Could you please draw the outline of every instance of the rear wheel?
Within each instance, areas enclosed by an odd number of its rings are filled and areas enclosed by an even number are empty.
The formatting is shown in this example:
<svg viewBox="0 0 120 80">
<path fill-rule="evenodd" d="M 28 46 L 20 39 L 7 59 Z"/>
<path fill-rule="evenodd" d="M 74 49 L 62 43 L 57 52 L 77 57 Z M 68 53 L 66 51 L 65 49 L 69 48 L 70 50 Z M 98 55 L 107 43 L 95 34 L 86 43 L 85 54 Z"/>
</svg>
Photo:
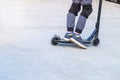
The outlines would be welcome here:
<svg viewBox="0 0 120 80">
<path fill-rule="evenodd" d="M 57 45 L 58 44 L 58 40 L 62 39 L 60 37 L 55 35 L 51 40 L 51 44 L 53 45 Z"/>
</svg>

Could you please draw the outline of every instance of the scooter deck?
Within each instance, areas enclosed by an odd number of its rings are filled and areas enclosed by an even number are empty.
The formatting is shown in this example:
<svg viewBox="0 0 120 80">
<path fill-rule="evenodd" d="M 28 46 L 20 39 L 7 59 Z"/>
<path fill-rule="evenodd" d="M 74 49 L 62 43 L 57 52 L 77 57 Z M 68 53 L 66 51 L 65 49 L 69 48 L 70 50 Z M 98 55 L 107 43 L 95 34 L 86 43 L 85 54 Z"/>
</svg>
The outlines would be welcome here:
<svg viewBox="0 0 120 80">
<path fill-rule="evenodd" d="M 71 37 L 70 41 L 77 45 L 79 47 L 83 49 L 87 49 L 87 45 L 86 47 L 84 43 L 81 43 L 72 38 Z"/>
<path fill-rule="evenodd" d="M 59 43 L 72 43 L 74 42 L 68 41 L 63 40 L 65 39 L 61 39 L 59 40 L 55 40 Z M 88 40 L 83 39 L 83 44 L 91 44 L 91 41 L 86 41 Z"/>
<path fill-rule="evenodd" d="M 79 43 L 76 42 L 72 40 L 68 41 L 66 41 L 63 39 L 59 39 L 57 40 L 53 40 L 59 44 L 61 44 L 61 43 L 66 45 L 73 44 L 77 45 L 78 47 L 83 49 L 87 49 L 87 45 L 90 45 L 91 43 L 91 41 L 83 40 L 83 44 Z"/>
</svg>

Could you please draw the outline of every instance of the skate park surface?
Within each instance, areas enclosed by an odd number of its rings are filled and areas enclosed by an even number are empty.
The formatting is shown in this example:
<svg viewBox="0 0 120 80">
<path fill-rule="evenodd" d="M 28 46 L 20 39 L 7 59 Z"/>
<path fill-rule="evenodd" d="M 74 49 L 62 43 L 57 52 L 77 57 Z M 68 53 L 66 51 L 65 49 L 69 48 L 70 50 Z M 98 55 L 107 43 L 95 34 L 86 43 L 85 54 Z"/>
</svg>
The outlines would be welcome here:
<svg viewBox="0 0 120 80">
<path fill-rule="evenodd" d="M 120 38 L 119 33 L 120 35 L 120 5 L 118 4 L 113 3 L 105 1 L 103 1 L 103 4 L 101 17 L 100 32 L 99 39 L 100 37 L 100 45 L 96 47 L 94 46 L 89 47 L 86 50 L 78 48 L 77 46 L 52 46 L 50 41 L 52 37 L 56 34 L 62 37 L 63 37 L 66 31 L 66 15 L 72 1 L 68 0 L 0 0 L 0 80 L 120 80 L 120 49 L 119 44 Z M 98 0 L 93 0 L 93 13 L 92 13 L 87 21 L 86 26 L 81 36 L 84 38 L 87 38 L 95 28 L 96 18 L 97 14 Z"/>
</svg>

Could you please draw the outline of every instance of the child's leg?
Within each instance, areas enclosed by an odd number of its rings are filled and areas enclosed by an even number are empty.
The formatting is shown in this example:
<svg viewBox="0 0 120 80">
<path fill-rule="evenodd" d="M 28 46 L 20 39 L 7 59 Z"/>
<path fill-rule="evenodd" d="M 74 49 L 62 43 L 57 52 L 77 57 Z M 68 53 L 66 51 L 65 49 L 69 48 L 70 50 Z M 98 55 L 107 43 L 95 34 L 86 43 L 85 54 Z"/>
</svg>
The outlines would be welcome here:
<svg viewBox="0 0 120 80">
<path fill-rule="evenodd" d="M 73 2 L 69 10 L 69 13 L 67 15 L 67 31 L 69 31 L 73 32 L 74 31 L 75 19 L 75 18 L 80 10 L 81 6 L 80 1 L 78 0 L 73 0 Z M 76 2 L 78 3 L 75 3 Z"/>
<path fill-rule="evenodd" d="M 82 11 L 79 18 L 77 23 L 75 32 L 79 33 L 83 33 L 82 32 L 85 26 L 87 18 L 88 18 L 92 11 L 92 0 L 83 0 L 81 1 L 82 7 L 83 5 Z"/>
</svg>

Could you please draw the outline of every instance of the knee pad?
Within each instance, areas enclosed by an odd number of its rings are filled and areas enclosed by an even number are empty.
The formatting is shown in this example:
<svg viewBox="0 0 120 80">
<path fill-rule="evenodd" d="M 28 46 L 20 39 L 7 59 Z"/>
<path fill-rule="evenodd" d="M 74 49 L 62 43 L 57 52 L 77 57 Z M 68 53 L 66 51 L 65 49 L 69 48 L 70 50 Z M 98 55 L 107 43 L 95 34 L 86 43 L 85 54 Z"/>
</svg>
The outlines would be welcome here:
<svg viewBox="0 0 120 80">
<path fill-rule="evenodd" d="M 92 10 L 92 5 L 83 5 L 83 9 L 82 10 L 81 15 L 87 18 L 88 18 L 91 13 L 92 13 L 93 9 Z"/>
<path fill-rule="evenodd" d="M 76 17 L 77 16 L 79 11 L 80 11 L 81 8 L 81 4 L 79 3 L 75 3 L 73 2 L 70 9 L 69 8 L 69 13 L 73 13 Z"/>
</svg>

